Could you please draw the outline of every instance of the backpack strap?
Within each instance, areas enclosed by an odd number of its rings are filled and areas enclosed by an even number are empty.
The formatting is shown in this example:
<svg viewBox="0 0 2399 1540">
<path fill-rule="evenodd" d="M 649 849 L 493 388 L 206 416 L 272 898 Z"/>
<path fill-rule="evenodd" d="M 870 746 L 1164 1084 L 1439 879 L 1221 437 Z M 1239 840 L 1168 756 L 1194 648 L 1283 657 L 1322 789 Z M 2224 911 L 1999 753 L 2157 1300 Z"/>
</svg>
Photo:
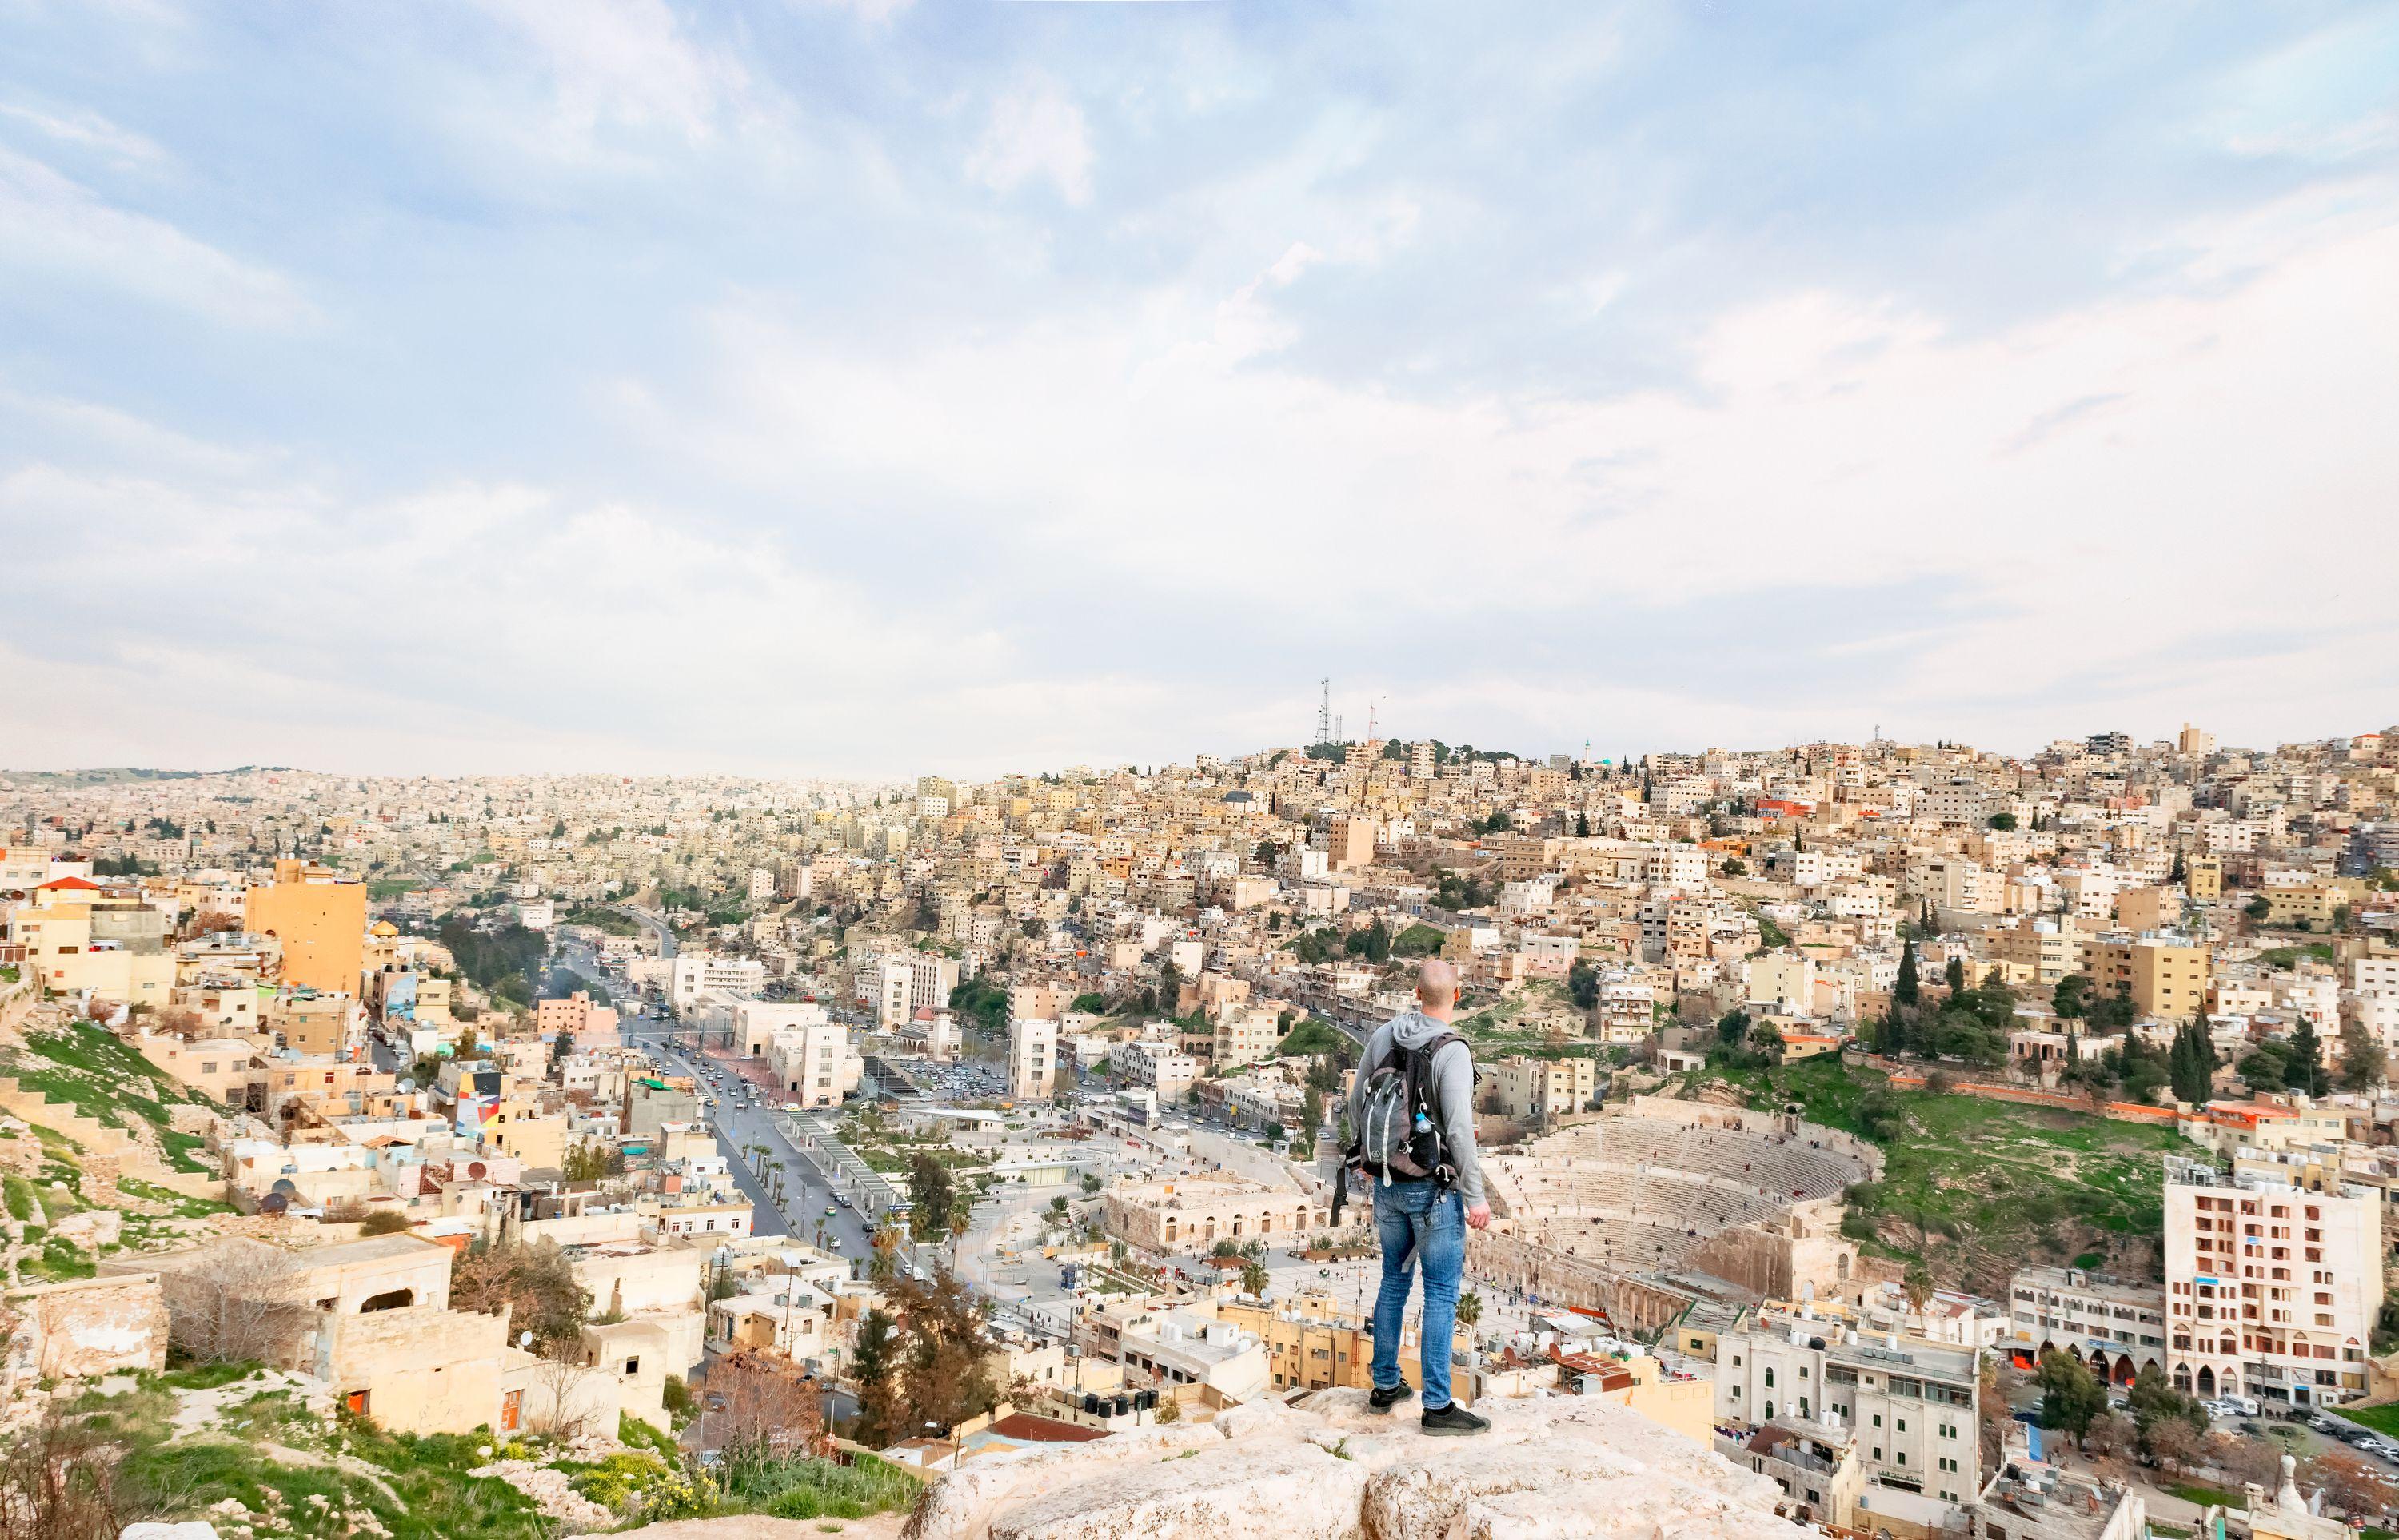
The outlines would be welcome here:
<svg viewBox="0 0 2399 1540">
<path fill-rule="evenodd" d="M 1443 1033 L 1410 1052 L 1412 1056 L 1406 1067 L 1409 1087 L 1408 1101 L 1411 1115 L 1421 1109 L 1433 1123 L 1441 1158 L 1430 1175 L 1438 1186 L 1445 1187 L 1456 1180 L 1456 1169 L 1448 1158 L 1449 1149 L 1445 1119 L 1437 1100 L 1432 1070 L 1437 1059 L 1450 1045 L 1465 1043 L 1460 1034 L 1453 1031 Z"/>
</svg>

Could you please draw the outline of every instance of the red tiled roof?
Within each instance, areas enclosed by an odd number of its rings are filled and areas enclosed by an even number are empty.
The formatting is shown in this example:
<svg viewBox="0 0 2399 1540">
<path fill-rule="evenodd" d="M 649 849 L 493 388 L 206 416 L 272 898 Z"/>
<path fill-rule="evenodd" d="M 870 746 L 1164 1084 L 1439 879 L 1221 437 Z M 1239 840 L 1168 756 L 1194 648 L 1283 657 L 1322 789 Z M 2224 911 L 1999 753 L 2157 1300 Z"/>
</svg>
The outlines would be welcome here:
<svg viewBox="0 0 2399 1540">
<path fill-rule="evenodd" d="M 71 875 L 39 885 L 38 890 L 61 889 L 100 891 L 102 885 L 80 877 Z"/>
</svg>

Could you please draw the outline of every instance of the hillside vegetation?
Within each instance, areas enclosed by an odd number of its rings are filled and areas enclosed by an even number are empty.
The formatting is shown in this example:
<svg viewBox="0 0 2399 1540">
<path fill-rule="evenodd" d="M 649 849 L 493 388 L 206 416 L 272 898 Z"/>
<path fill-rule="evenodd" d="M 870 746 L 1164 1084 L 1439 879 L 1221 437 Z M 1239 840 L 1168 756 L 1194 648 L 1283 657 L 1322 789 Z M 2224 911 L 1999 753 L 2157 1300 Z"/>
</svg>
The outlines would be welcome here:
<svg viewBox="0 0 2399 1540">
<path fill-rule="evenodd" d="M 61 1029 L 28 1031 L 22 1049 L 0 1051 L 0 1074 L 13 1075 L 25 1090 L 38 1090 L 54 1101 L 71 1103 L 83 1114 L 112 1128 L 151 1134 L 173 1169 L 205 1174 L 214 1169 L 197 1155 L 204 1141 L 171 1129 L 167 1107 L 176 1103 L 213 1106 L 207 1098 L 176 1083 L 127 1043 L 91 1022 L 78 1020 Z"/>
<path fill-rule="evenodd" d="M 2162 1229 L 2162 1155 L 2192 1148 L 2170 1129 L 1923 1089 L 1894 1089 L 1881 1072 L 1850 1069 L 1829 1055 L 1767 1071 L 1717 1075 L 1741 1087 L 1755 1107 L 1798 1102 L 1810 1120 L 1873 1139 L 1886 1154 L 1884 1180 L 1851 1189 L 1849 1233 L 1873 1253 L 1924 1265 L 1937 1284 L 2003 1296 L 2010 1275 L 2026 1263 L 2089 1264 L 2135 1279 L 2159 1277 L 2158 1240 Z"/>
</svg>

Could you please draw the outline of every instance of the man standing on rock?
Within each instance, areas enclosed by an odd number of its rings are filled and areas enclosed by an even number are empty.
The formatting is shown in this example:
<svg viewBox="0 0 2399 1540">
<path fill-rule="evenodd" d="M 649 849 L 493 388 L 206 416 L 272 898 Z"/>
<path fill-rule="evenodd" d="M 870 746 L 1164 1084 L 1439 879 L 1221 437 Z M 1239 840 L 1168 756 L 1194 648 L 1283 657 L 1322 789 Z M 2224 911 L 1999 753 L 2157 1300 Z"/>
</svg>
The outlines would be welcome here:
<svg viewBox="0 0 2399 1540">
<path fill-rule="evenodd" d="M 1416 1269 L 1423 1269 L 1423 1304 L 1420 1344 L 1421 1428 L 1427 1434 L 1457 1436 L 1483 1433 L 1491 1424 L 1450 1400 L 1451 1358 L 1465 1253 L 1465 1227 L 1484 1228 L 1490 1221 L 1473 1128 L 1473 1063 L 1471 1047 L 1451 1027 L 1459 994 L 1455 968 L 1444 961 L 1428 960 L 1420 969 L 1416 1006 L 1376 1029 L 1367 1041 L 1350 1089 L 1348 1109 L 1353 1141 L 1345 1153 L 1345 1173 L 1355 1169 L 1370 1182 L 1383 1268 L 1373 1324 L 1371 1410 L 1385 1413 L 1411 1394 L 1398 1366 L 1403 1320 Z"/>
</svg>

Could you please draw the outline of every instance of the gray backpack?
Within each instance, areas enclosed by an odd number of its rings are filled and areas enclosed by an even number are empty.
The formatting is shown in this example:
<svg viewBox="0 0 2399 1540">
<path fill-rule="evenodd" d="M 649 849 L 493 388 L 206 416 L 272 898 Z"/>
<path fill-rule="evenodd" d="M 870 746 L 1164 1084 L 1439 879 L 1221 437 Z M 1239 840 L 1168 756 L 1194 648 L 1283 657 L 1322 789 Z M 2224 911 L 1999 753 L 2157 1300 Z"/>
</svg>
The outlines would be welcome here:
<svg viewBox="0 0 2399 1540">
<path fill-rule="evenodd" d="M 1348 1160 L 1387 1186 L 1391 1181 L 1455 1180 L 1455 1170 L 1449 1162 L 1443 1119 L 1433 1103 L 1431 1066 L 1436 1056 L 1450 1045 L 1464 1041 L 1455 1033 L 1443 1033 L 1416 1048 L 1406 1048 L 1394 1041 L 1382 1062 L 1372 1069 L 1361 1098 L 1359 1127 Z"/>
</svg>

